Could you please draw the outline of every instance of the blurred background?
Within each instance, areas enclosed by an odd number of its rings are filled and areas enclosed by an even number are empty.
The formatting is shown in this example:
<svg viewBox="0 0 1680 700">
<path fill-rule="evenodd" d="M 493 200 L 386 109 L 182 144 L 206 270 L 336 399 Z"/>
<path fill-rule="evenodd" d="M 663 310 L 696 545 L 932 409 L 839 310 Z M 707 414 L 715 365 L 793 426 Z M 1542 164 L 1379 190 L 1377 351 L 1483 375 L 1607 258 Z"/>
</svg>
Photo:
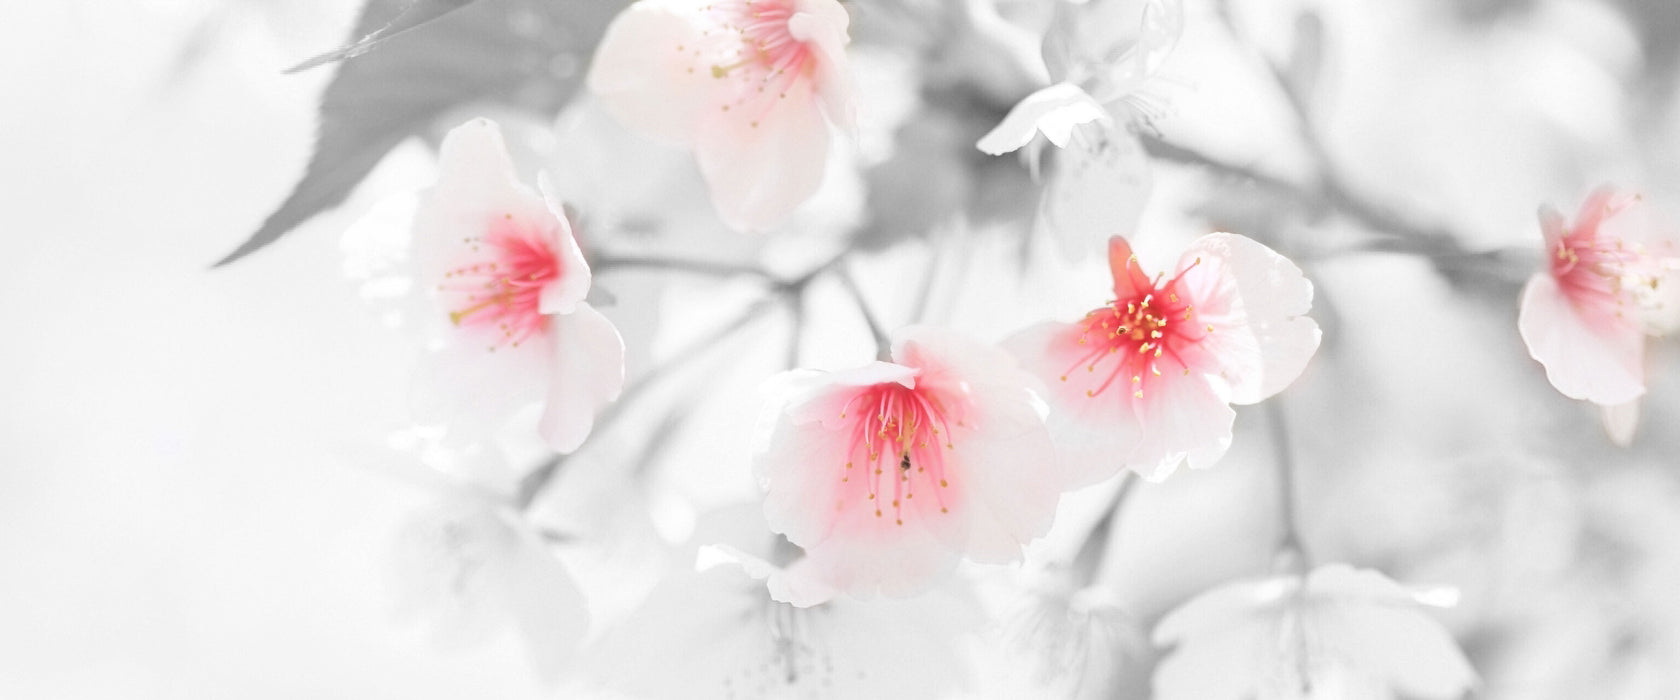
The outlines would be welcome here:
<svg viewBox="0 0 1680 700">
<path fill-rule="evenodd" d="M 433 498 L 421 459 L 401 446 L 417 344 L 371 282 L 382 268 L 363 254 L 382 231 L 379 208 L 432 181 L 436 136 L 475 113 L 500 119 L 523 169 L 547 169 L 579 205 L 584 245 L 799 270 L 846 249 L 868 299 L 890 326 L 917 320 L 951 326 L 993 342 L 1037 320 L 1075 316 L 1104 299 L 1101 256 L 1070 254 L 1032 220 L 1041 188 L 1016 158 L 985 158 L 972 144 L 1036 83 L 994 62 L 1012 34 L 950 21 L 962 3 L 922 0 L 853 2 L 854 70 L 866 96 L 858 142 L 834 160 L 820 195 L 768 236 L 733 234 L 716 221 L 687 159 L 635 141 L 570 92 L 519 89 L 475 104 L 449 105 L 372 157 L 368 173 L 342 185 L 347 197 L 252 256 L 212 270 L 286 200 L 312 157 L 320 101 L 336 70 L 281 71 L 347 40 L 363 7 L 329 0 L 69 0 L 0 7 L 0 317 L 8 321 L 0 364 L 0 698 L 397 698 L 589 696 L 540 681 L 517 634 L 468 646 L 440 644 L 425 620 L 404 618 L 390 554 L 403 523 Z M 1214 229 L 1247 233 L 1298 261 L 1314 284 L 1324 345 L 1304 376 L 1279 398 L 1295 444 L 1301 530 L 1316 559 L 1378 568 L 1397 581 L 1457 586 L 1463 600 L 1441 616 L 1482 677 L 1473 698 L 1680 698 L 1680 353 L 1671 340 L 1651 343 L 1644 417 L 1631 448 L 1612 446 L 1591 407 L 1558 395 L 1516 335 L 1517 289 L 1541 261 L 1535 210 L 1545 202 L 1568 212 L 1604 181 L 1643 192 L 1657 207 L 1680 212 L 1680 5 L 1666 0 L 1186 1 L 1183 36 L 1134 104 L 1150 182 L 1138 200 L 1137 247 L 1150 269 L 1161 269 L 1187 240 Z M 750 434 L 761 380 L 790 364 L 835 369 L 869 360 L 870 336 L 837 283 L 815 282 L 799 304 L 759 314 L 693 361 L 673 361 L 760 296 L 750 283 L 649 271 L 598 274 L 629 347 L 631 379 L 675 365 L 568 465 L 548 508 L 581 543 L 561 554 L 605 626 L 665 577 L 660 551 L 680 545 L 710 510 L 755 498 L 737 435 Z M 1268 571 L 1278 530 L 1273 455 L 1264 413 L 1240 409 L 1234 450 L 1217 468 L 1134 488 L 1107 543 L 1101 580 L 1143 626 L 1215 583 Z M 1074 495 L 1028 566 L 1071 558 L 1116 485 Z M 571 35 L 532 75 L 566 86 L 587 66 L 587 41 Z M 1032 0 L 1002 0 L 997 17 L 1035 41 L 1045 10 Z M 983 664 L 955 696 L 1020 696 Z M 1138 678 L 1111 696 L 1146 697 L 1148 657 Z"/>
</svg>

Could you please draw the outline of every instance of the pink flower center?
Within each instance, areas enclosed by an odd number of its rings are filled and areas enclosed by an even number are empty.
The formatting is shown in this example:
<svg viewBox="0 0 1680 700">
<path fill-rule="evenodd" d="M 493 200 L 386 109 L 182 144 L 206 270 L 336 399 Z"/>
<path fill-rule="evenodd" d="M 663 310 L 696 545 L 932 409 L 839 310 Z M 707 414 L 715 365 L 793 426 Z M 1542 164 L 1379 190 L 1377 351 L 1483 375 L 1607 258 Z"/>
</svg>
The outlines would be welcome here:
<svg viewBox="0 0 1680 700">
<path fill-rule="evenodd" d="M 1104 372 L 1106 376 L 1099 387 L 1085 391 L 1088 398 L 1100 395 L 1116 384 L 1128 384 L 1134 398 L 1143 399 L 1147 385 L 1162 374 L 1162 364 L 1189 374 L 1192 367 L 1186 350 L 1213 332 L 1213 326 L 1197 322 L 1195 309 L 1177 293 L 1179 280 L 1199 263 L 1199 259 L 1163 284 L 1159 274 L 1153 285 L 1132 298 L 1115 300 L 1087 314 L 1081 322 L 1083 329 L 1076 342 L 1087 349 L 1076 363 L 1061 374 L 1060 381 L 1067 382 L 1070 374 L 1082 369 L 1088 373 Z"/>
<path fill-rule="evenodd" d="M 941 490 L 949 487 L 943 450 L 953 449 L 945 410 L 937 398 L 896 383 L 872 385 L 856 394 L 842 410 L 841 417 L 855 416 L 841 482 L 851 483 L 859 465 L 864 468 L 862 480 L 876 517 L 883 517 L 885 508 L 882 503 L 887 496 L 883 481 L 891 483 L 891 508 L 898 526 L 903 524 L 904 508 L 920 488 L 931 492 L 942 513 L 949 512 Z"/>
<path fill-rule="evenodd" d="M 486 235 L 462 239 L 472 254 L 471 262 L 448 270 L 438 288 L 445 297 L 450 319 L 458 327 L 489 331 L 494 338 L 489 351 L 506 344 L 515 347 L 546 330 L 548 319 L 540 310 L 542 290 L 562 275 L 550 232 L 524 227 L 509 214 L 489 224 Z"/>
<path fill-rule="evenodd" d="M 810 76 L 816 64 L 813 50 L 790 33 L 788 21 L 797 12 L 790 0 L 723 0 L 709 5 L 716 28 L 729 35 L 718 61 L 710 66 L 711 75 L 718 80 L 733 81 L 733 96 L 720 107 L 726 112 L 758 105 L 755 111 L 762 113 L 775 103 L 768 97 L 786 98 L 788 88 L 796 81 Z"/>
<path fill-rule="evenodd" d="M 1654 291 L 1658 287 L 1660 275 L 1645 270 L 1647 257 L 1644 251 L 1629 249 L 1622 239 L 1600 237 L 1592 230 L 1565 235 L 1554 248 L 1551 263 L 1552 275 L 1567 297 L 1579 308 L 1621 316 L 1630 287 L 1645 286 Z"/>
</svg>

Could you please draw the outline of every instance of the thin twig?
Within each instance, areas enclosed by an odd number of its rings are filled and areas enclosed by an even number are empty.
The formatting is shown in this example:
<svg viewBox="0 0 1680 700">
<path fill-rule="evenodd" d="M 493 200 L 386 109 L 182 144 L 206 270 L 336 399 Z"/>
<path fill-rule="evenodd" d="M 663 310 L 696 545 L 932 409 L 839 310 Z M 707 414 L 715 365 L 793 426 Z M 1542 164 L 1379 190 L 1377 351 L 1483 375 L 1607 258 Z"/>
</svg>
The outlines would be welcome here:
<svg viewBox="0 0 1680 700">
<path fill-rule="evenodd" d="M 596 419 L 595 431 L 599 432 L 614 422 L 639 397 L 643 395 L 651 385 L 693 361 L 756 318 L 765 310 L 785 298 L 801 299 L 810 282 L 825 272 L 840 266 L 848 252 L 843 251 L 794 279 L 781 280 L 758 268 L 745 266 L 665 259 L 619 257 L 600 257 L 594 262 L 597 269 L 644 267 L 730 276 L 740 274 L 747 274 L 771 280 L 775 287 L 773 295 L 756 302 L 733 319 L 706 336 L 691 343 L 676 353 L 675 358 L 650 370 L 627 387 L 615 402 L 607 406 Z M 535 466 L 521 481 L 514 498 L 514 505 L 522 511 L 527 510 L 555 478 L 564 462 L 566 455 L 553 455 Z"/>
<path fill-rule="evenodd" d="M 725 262 L 634 256 L 597 255 L 589 262 L 593 271 L 609 271 L 639 268 L 665 270 L 720 277 L 749 276 L 768 279 L 773 278 L 767 271 L 755 266 Z"/>
<path fill-rule="evenodd" d="M 919 323 L 924 320 L 930 304 L 935 282 L 939 274 L 941 261 L 943 257 L 944 247 L 942 237 L 936 232 L 928 237 L 930 247 L 928 260 L 909 317 L 912 323 Z"/>
<path fill-rule="evenodd" d="M 861 289 L 852 276 L 844 267 L 840 266 L 837 270 L 836 276 L 842 285 L 853 298 L 860 314 L 868 327 L 877 347 L 879 360 L 886 361 L 891 361 L 891 343 L 882 325 L 870 309 Z"/>
<path fill-rule="evenodd" d="M 673 359 L 655 367 L 627 386 L 616 401 L 608 405 L 597 417 L 595 430 L 600 431 L 613 423 L 631 405 L 652 386 L 670 374 L 686 366 L 755 319 L 765 310 L 777 303 L 776 298 L 765 298 L 756 302 L 734 318 L 711 333 L 686 345 L 674 355 Z M 555 455 L 539 464 L 521 481 L 514 503 L 521 510 L 527 510 L 558 473 L 564 462 L 565 455 Z"/>
<path fill-rule="evenodd" d="M 1311 557 L 1301 538 L 1296 497 L 1295 470 L 1296 466 L 1285 413 L 1279 400 L 1275 397 L 1265 403 L 1278 474 L 1277 490 L 1279 514 L 1282 530 L 1277 548 L 1280 556 L 1296 556 L 1305 567 L 1310 569 Z"/>
<path fill-rule="evenodd" d="M 803 288 L 788 295 L 786 299 L 789 307 L 790 319 L 790 330 L 785 361 L 785 369 L 791 370 L 798 367 L 802 349 L 802 338 L 806 316 L 805 300 Z"/>
<path fill-rule="evenodd" d="M 1093 527 L 1075 557 L 1072 567 L 1077 586 L 1083 588 L 1095 580 L 1118 527 L 1121 511 L 1139 479 L 1134 471 L 1127 470 L 1122 473 L 1120 484 L 1103 516 Z"/>
</svg>

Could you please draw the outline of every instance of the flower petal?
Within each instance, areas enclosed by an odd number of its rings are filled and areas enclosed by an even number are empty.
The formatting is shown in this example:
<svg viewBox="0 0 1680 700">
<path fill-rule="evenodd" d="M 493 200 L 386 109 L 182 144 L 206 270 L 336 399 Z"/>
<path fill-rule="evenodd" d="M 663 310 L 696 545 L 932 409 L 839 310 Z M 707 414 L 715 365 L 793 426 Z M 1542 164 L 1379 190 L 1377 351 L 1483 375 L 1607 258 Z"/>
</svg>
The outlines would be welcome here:
<svg viewBox="0 0 1680 700">
<path fill-rule="evenodd" d="M 844 7 L 834 0 L 799 0 L 796 5 L 797 11 L 788 21 L 788 33 L 795 39 L 806 43 L 817 54 L 817 94 L 829 119 L 844 131 L 851 132 L 856 126 L 856 103 L 845 48 L 848 43 L 849 16 Z"/>
<path fill-rule="evenodd" d="M 1554 250 L 1569 232 L 1566 219 L 1557 209 L 1549 205 L 1542 205 L 1537 213 L 1544 241 L 1548 252 Z"/>
<path fill-rule="evenodd" d="M 1141 427 L 1126 395 L 1120 391 L 1109 391 L 1093 396 L 1085 392 L 1097 390 L 1105 376 L 1081 370 L 1085 346 L 1078 344 L 1082 328 L 1074 324 L 1048 322 L 1024 329 L 1005 341 L 1005 346 L 1033 376 L 1043 379 L 1043 394 L 1049 406 L 1047 422 L 1066 486 L 1085 486 L 1112 476 L 1125 466 L 1125 457 L 1142 437 Z"/>
<path fill-rule="evenodd" d="M 472 252 L 473 240 L 484 235 L 490 222 L 501 219 L 513 220 L 532 230 L 548 230 L 564 224 L 535 190 L 520 182 L 498 126 L 488 119 L 478 118 L 451 129 L 441 145 L 436 184 L 424 194 L 420 207 L 414 214 L 413 249 L 422 284 L 429 287 L 444 279 L 444 274 Z M 448 320 L 441 312 L 437 317 Z"/>
<path fill-rule="evenodd" d="M 542 400 L 542 383 L 531 378 L 547 376 L 554 349 L 551 338 L 539 335 L 516 347 L 494 348 L 462 342 L 452 343 L 424 355 L 420 361 L 410 400 L 410 408 L 415 421 L 423 425 L 445 426 L 449 443 L 460 444 L 483 438 L 502 427 L 504 421 L 518 411 Z"/>
<path fill-rule="evenodd" d="M 1640 400 L 1636 399 L 1622 404 L 1604 406 L 1600 406 L 1601 418 L 1607 433 L 1614 444 L 1623 447 L 1631 445 L 1638 424 L 1640 412 Z"/>
<path fill-rule="evenodd" d="M 1229 401 L 1239 404 L 1253 404 L 1281 391 L 1300 375 L 1320 344 L 1321 334 L 1316 322 L 1304 315 L 1310 310 L 1313 287 L 1294 263 L 1267 247 L 1244 236 L 1216 232 L 1196 239 L 1181 257 L 1179 269 L 1192 268 L 1181 278 L 1181 289 L 1187 290 L 1198 318 L 1215 328 L 1200 344 L 1218 363 L 1222 380 L 1228 385 Z"/>
<path fill-rule="evenodd" d="M 1108 262 L 1114 285 L 1113 289 L 1117 299 L 1126 299 L 1135 297 L 1148 291 L 1153 287 L 1153 282 L 1142 269 L 1127 239 L 1121 236 L 1114 236 L 1109 239 L 1108 252 Z"/>
<path fill-rule="evenodd" d="M 562 563 L 550 552 L 536 533 L 520 528 L 517 555 L 502 564 L 506 569 L 501 575 L 502 595 L 513 623 L 525 639 L 529 656 L 540 677 L 551 683 L 558 680 L 565 665 L 578 648 L 590 625 L 590 614 L 583 595 Z"/>
<path fill-rule="evenodd" d="M 858 510 L 858 504 L 846 504 L 842 498 L 841 480 L 845 471 L 843 460 L 848 446 L 846 433 L 815 419 L 800 421 L 783 403 L 767 401 L 759 423 L 772 427 L 759 431 L 763 441 L 754 449 L 752 461 L 755 476 L 765 489 L 764 514 L 770 530 L 783 534 L 796 545 L 809 546 L 827 539 L 846 505 Z M 850 397 L 851 393 L 826 384 L 822 393 L 809 396 L 806 401 L 827 404 L 832 397 Z"/>
<path fill-rule="evenodd" d="M 697 120 L 715 87 L 710 73 L 694 69 L 706 38 L 697 24 L 674 3 L 643 0 L 631 4 L 607 27 L 594 56 L 586 84 L 614 116 L 630 127 L 676 145 L 693 144 Z"/>
<path fill-rule="evenodd" d="M 1578 212 L 1571 232 L 1576 234 L 1589 233 L 1596 236 L 1600 224 L 1607 218 L 1612 216 L 1634 199 L 1630 196 L 1621 194 L 1611 186 L 1605 185 L 1594 190 L 1583 202 Z"/>
<path fill-rule="evenodd" d="M 1160 700 L 1234 700 L 1250 697 L 1262 674 L 1261 663 L 1269 647 L 1277 643 L 1267 634 L 1270 623 L 1276 619 L 1275 613 L 1262 607 L 1265 603 L 1261 591 L 1263 583 L 1241 581 L 1220 586 L 1198 595 L 1166 615 L 1157 625 L 1152 635 L 1155 645 L 1178 647 L 1157 666 L 1153 679 L 1154 696 Z"/>
<path fill-rule="evenodd" d="M 453 493 L 404 524 L 396 541 L 394 582 L 405 610 L 432 616 L 439 644 L 460 647 L 482 643 L 511 626 L 521 634 L 533 665 L 545 680 L 554 681 L 589 627 L 589 612 L 582 595 L 564 566 L 549 553 L 539 537 L 495 500 L 472 493 Z"/>
<path fill-rule="evenodd" d="M 893 357 L 922 370 L 918 386 L 943 396 L 961 396 L 966 409 L 951 429 L 947 471 L 953 475 L 949 492 L 944 494 L 952 512 L 967 520 L 963 526 L 939 528 L 942 536 L 962 538 L 955 544 L 968 558 L 981 563 L 1019 562 L 1025 544 L 1048 531 L 1066 481 L 1055 466 L 1055 448 L 1032 390 L 1038 382 L 1019 368 L 1015 359 L 1001 350 L 937 328 L 911 326 L 899 331 Z M 938 525 L 950 520 L 931 511 L 917 521 Z"/>
<path fill-rule="evenodd" d="M 1209 459 L 1217 459 L 1230 444 L 1235 413 L 1204 376 L 1197 374 L 1184 374 L 1175 363 L 1163 360 L 1160 364 L 1163 374 L 1147 385 L 1144 396 L 1133 403 L 1144 436 L 1127 458 L 1128 465 L 1149 481 L 1163 481 L 1191 452 L 1198 452 L 1197 468 L 1211 466 Z"/>
<path fill-rule="evenodd" d="M 549 377 L 545 409 L 539 424 L 539 432 L 552 448 L 563 453 L 572 452 L 579 447 L 592 429 L 596 411 L 619 395 L 624 382 L 624 344 L 612 323 L 588 304 L 579 302 L 574 313 L 550 317 L 553 368 Z"/>
<path fill-rule="evenodd" d="M 1102 106 L 1077 86 L 1067 83 L 1058 83 L 1032 93 L 1015 105 L 999 124 L 977 142 L 977 149 L 991 155 L 999 155 L 1018 150 L 1028 144 L 1041 131 L 1050 142 L 1059 147 L 1067 145 L 1076 126 L 1093 122 L 1112 124 L 1113 118 Z"/>
<path fill-rule="evenodd" d="M 1408 590 L 1374 570 L 1352 568 L 1344 564 L 1328 564 L 1312 572 L 1307 583 L 1317 614 L 1313 616 L 1321 642 L 1329 649 L 1343 654 L 1356 671 L 1379 678 L 1407 697 L 1448 699 L 1458 697 L 1475 682 L 1476 675 L 1446 628 L 1423 612 Z"/>
<path fill-rule="evenodd" d="M 787 87 L 784 97 L 768 97 L 727 112 L 728 106 L 703 116 L 697 135 L 696 157 L 722 220 L 739 230 L 760 231 L 780 222 L 816 191 L 823 179 L 828 154 L 829 130 L 808 81 L 800 80 Z"/>
<path fill-rule="evenodd" d="M 1100 249 L 1103 239 L 1117 232 L 1130 233 L 1134 230 L 1147 202 L 1152 184 L 1148 158 L 1136 137 L 1124 129 L 1111 127 L 1099 131 L 1088 128 L 1082 134 L 1098 134 L 1055 153 L 1051 177 L 1045 187 L 1039 207 L 1039 224 L 1054 233 L 1065 257 L 1076 261 Z"/>
<path fill-rule="evenodd" d="M 574 236 L 561 199 L 558 195 L 551 180 L 546 173 L 538 173 L 539 188 L 549 208 L 559 223 L 554 235 L 554 250 L 558 259 L 560 274 L 556 280 L 543 288 L 539 303 L 539 311 L 544 314 L 569 314 L 587 297 L 592 281 L 592 274 Z"/>
<path fill-rule="evenodd" d="M 1608 319 L 1590 323 L 1573 307 L 1549 274 L 1543 272 L 1533 275 L 1524 287 L 1518 321 L 1519 330 L 1531 356 L 1545 367 L 1548 379 L 1558 391 L 1569 397 L 1604 405 L 1626 404 L 1644 394 L 1643 357 L 1644 335 L 1637 326 Z"/>
<path fill-rule="evenodd" d="M 796 580 L 815 579 L 858 598 L 867 599 L 879 596 L 898 598 L 920 593 L 954 569 L 959 559 L 958 552 L 947 546 L 928 529 L 896 525 L 892 517 L 875 517 L 873 509 L 851 507 L 839 512 L 834 535 L 806 548 L 807 556 L 788 567 L 788 575 Z"/>
<path fill-rule="evenodd" d="M 727 544 L 701 546 L 699 556 L 739 566 L 752 579 L 764 582 L 772 600 L 803 608 L 821 604 L 834 598 L 836 591 L 824 582 L 813 577 L 805 570 L 788 571 L 774 565 L 764 559 Z M 700 566 L 702 571 L 710 567 Z"/>
<path fill-rule="evenodd" d="M 961 506 L 968 523 L 963 551 L 969 559 L 982 563 L 1008 563 L 1022 560 L 1024 546 L 1050 529 L 1065 482 L 1054 464 L 1055 449 L 1041 416 L 1034 412 L 1024 390 L 981 386 L 972 393 L 977 404 L 962 427 L 953 427 L 950 469 L 962 476 L 952 484 L 951 503 Z M 925 522 L 939 522 L 930 516 Z"/>
</svg>

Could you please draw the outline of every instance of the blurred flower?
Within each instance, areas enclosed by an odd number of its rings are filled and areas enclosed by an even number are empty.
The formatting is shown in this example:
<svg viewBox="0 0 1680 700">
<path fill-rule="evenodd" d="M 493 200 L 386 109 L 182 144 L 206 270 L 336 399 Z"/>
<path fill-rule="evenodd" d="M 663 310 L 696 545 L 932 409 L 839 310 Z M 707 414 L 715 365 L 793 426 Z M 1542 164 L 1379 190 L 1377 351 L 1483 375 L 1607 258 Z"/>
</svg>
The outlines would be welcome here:
<svg viewBox="0 0 1680 700">
<path fill-rule="evenodd" d="M 836 0 L 643 0 L 628 7 L 609 27 L 597 51 L 588 79 L 590 89 L 618 119 L 635 129 L 694 150 L 721 217 L 737 229 L 760 230 L 778 223 L 820 186 L 828 156 L 830 122 L 850 131 L 855 111 L 846 61 L 849 15 Z"/>
<path fill-rule="evenodd" d="M 451 131 L 442 145 L 439 182 L 426 193 L 413 219 L 413 244 L 418 275 L 443 312 L 434 315 L 437 338 L 419 400 L 422 422 L 439 422 L 473 436 L 496 425 L 521 408 L 540 400 L 545 405 L 538 429 L 548 445 L 564 453 L 577 449 L 591 430 L 595 411 L 618 396 L 624 378 L 623 343 L 612 323 L 584 301 L 592 278 L 559 204 L 519 183 L 496 124 L 479 118 Z"/>
<path fill-rule="evenodd" d="M 1082 257 L 1104 236 L 1131 229 L 1140 217 L 1152 183 L 1147 155 L 1131 129 L 1131 123 L 1147 107 L 1137 93 L 1156 72 L 1177 41 L 1183 27 L 1182 4 L 1176 0 L 1088 0 L 1083 2 L 1057 1 L 1055 17 L 1044 41 L 1043 54 L 1053 84 L 1024 97 L 976 146 L 985 153 L 997 155 L 1020 150 L 1036 178 L 1044 140 L 1058 148 L 1039 206 L 1038 226 L 1054 233 L 1069 258 Z"/>
<path fill-rule="evenodd" d="M 1173 278 L 1147 277 L 1124 238 L 1110 238 L 1109 263 L 1114 282 L 1114 299 L 1076 323 L 1046 323 L 1023 330 L 1008 342 L 1027 368 L 1049 384 L 1050 425 L 1075 482 L 1097 482 L 1128 466 L 1150 480 L 1164 479 L 1187 457 L 1192 468 L 1210 467 L 1221 458 L 1231 442 L 1234 413 L 1228 404 L 1252 404 L 1279 392 L 1299 376 L 1319 345 L 1318 324 L 1303 315 L 1311 308 L 1312 287 L 1292 261 L 1241 235 L 1215 232 L 1195 240 L 1182 255 Z"/>
<path fill-rule="evenodd" d="M 1669 275 L 1680 266 L 1680 242 L 1656 225 L 1641 199 L 1604 186 L 1588 197 L 1571 227 L 1555 209 L 1542 207 L 1540 221 L 1548 255 L 1547 269 L 1532 276 L 1523 290 L 1518 325 L 1531 356 L 1544 365 L 1550 382 L 1566 396 L 1599 404 L 1608 433 L 1617 444 L 1629 444 L 1638 420 L 1638 400 L 1644 393 L 1644 337 L 1671 330 L 1680 316 Z"/>
<path fill-rule="evenodd" d="M 765 586 L 787 572 L 765 558 L 784 558 L 793 547 L 777 547 L 761 516 L 730 517 L 728 544 L 700 546 L 695 569 L 667 577 L 636 612 L 605 635 L 590 653 L 593 683 L 647 698 L 942 698 L 963 687 L 971 671 L 963 644 L 980 622 L 973 599 L 955 592 L 934 591 L 913 600 L 835 600 L 804 608 L 775 600 Z M 723 509 L 704 518 L 714 527 L 719 516 L 741 516 L 737 509 Z"/>
<path fill-rule="evenodd" d="M 415 513 L 398 531 L 392 578 L 401 614 L 431 621 L 438 644 L 462 648 L 484 643 L 511 626 L 522 637 L 539 676 L 551 682 L 557 679 L 589 627 L 589 614 L 584 599 L 563 565 L 548 552 L 544 542 L 503 500 L 490 494 L 469 489 L 454 489 L 432 505 Z"/>
<path fill-rule="evenodd" d="M 1030 659 L 1037 663 L 1030 673 L 1034 691 L 1046 697 L 1085 699 L 1128 697 L 1137 674 L 1145 674 L 1152 652 L 1142 626 L 1115 601 L 1112 588 L 1103 584 L 1073 590 L 1065 585 L 1034 591 L 1005 623 L 1013 659 Z"/>
<path fill-rule="evenodd" d="M 1433 700 L 1459 697 L 1475 683 L 1475 673 L 1446 630 L 1419 609 L 1421 605 L 1449 606 L 1456 594 L 1449 590 L 1411 591 L 1373 570 L 1356 569 L 1344 564 L 1328 564 L 1304 576 L 1296 574 L 1232 583 L 1207 591 L 1165 616 L 1153 634 L 1157 645 L 1177 645 L 1157 669 L 1153 683 L 1158 700 L 1320 699 L 1325 700 L 1391 700 L 1398 695 Z"/>
<path fill-rule="evenodd" d="M 905 596 L 927 588 L 963 556 L 985 564 L 1020 561 L 1024 544 L 1049 529 L 1063 487 L 1054 467 L 1054 450 L 1029 378 L 1005 352 L 932 327 L 903 330 L 893 348 L 893 360 L 838 373 L 789 372 L 771 381 L 775 396 L 761 418 L 761 438 L 754 451 L 754 470 L 766 491 L 764 507 L 770 527 L 807 551 L 807 557 L 790 567 L 790 573 L 859 596 Z"/>
</svg>

